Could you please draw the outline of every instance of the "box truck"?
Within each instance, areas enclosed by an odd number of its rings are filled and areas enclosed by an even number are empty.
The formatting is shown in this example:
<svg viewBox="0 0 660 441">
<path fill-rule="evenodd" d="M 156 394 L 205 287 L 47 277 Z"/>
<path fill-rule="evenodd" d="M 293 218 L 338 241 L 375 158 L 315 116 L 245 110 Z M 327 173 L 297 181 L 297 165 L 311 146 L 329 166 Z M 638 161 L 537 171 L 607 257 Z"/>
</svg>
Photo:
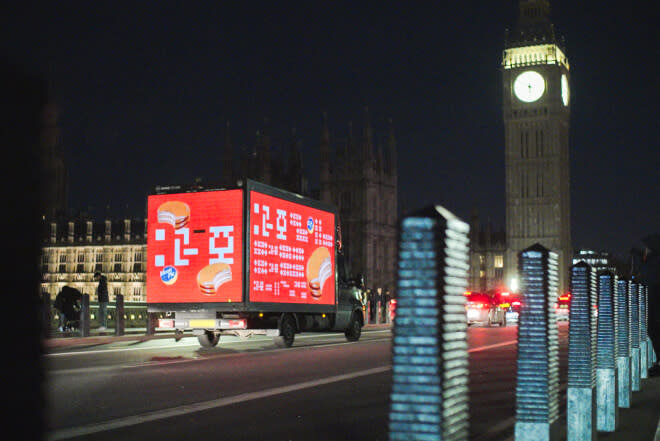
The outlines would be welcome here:
<svg viewBox="0 0 660 441">
<path fill-rule="evenodd" d="M 188 191 L 158 191 L 148 197 L 147 260 L 146 285 L 147 309 L 149 313 L 159 313 L 158 328 L 173 329 L 175 338 L 179 339 L 186 331 L 196 335 L 201 347 L 217 346 L 221 336 L 229 334 L 244 337 L 258 334 L 271 336 L 278 347 L 291 347 L 297 333 L 309 331 L 343 331 L 348 341 L 359 341 L 364 321 L 362 299 L 364 284 L 361 276 L 352 277 L 342 252 L 337 209 L 331 205 L 254 181 L 247 180 L 234 188 Z"/>
</svg>

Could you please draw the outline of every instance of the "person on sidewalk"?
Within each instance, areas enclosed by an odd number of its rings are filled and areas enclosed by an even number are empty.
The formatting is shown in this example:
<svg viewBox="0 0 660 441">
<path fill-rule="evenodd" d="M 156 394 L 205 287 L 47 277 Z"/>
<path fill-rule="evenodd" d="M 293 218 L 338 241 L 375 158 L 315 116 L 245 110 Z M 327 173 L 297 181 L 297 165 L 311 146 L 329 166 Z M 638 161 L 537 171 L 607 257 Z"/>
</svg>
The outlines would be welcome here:
<svg viewBox="0 0 660 441">
<path fill-rule="evenodd" d="M 96 291 L 97 296 L 97 300 L 99 304 L 99 310 L 98 312 L 100 325 L 98 329 L 102 331 L 107 329 L 107 308 L 109 300 L 107 280 L 106 276 L 102 275 L 98 270 L 94 275 L 94 279 L 99 282 Z"/>
<path fill-rule="evenodd" d="M 79 326 L 80 314 L 80 308 L 79 303 L 82 298 L 82 294 L 75 288 L 65 285 L 55 298 L 54 307 L 59 311 L 59 326 L 58 330 L 62 332 L 70 330 Z"/>
</svg>

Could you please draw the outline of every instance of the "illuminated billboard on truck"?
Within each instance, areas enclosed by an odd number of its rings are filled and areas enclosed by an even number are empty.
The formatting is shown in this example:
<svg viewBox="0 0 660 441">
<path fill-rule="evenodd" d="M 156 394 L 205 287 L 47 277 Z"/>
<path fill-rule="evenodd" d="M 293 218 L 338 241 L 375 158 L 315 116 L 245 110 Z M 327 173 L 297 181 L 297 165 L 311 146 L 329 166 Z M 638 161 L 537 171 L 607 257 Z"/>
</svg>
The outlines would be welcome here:
<svg viewBox="0 0 660 441">
<path fill-rule="evenodd" d="M 335 214 L 254 191 L 250 191 L 249 255 L 250 269 L 249 302 L 303 303 L 301 304 L 335 304 Z"/>
<path fill-rule="evenodd" d="M 148 196 L 147 263 L 147 303 L 185 303 L 242 302 L 243 244 L 243 189 L 217 191 L 156 195 Z"/>
<path fill-rule="evenodd" d="M 147 303 L 221 303 L 244 302 L 244 290 L 250 303 L 281 303 L 331 305 L 335 304 L 335 214 L 250 189 L 248 204 L 244 205 L 244 189 L 153 195 L 148 197 L 147 262 Z M 243 286 L 244 271 L 248 271 L 247 286 Z M 244 269 L 244 258 L 248 262 Z"/>
</svg>

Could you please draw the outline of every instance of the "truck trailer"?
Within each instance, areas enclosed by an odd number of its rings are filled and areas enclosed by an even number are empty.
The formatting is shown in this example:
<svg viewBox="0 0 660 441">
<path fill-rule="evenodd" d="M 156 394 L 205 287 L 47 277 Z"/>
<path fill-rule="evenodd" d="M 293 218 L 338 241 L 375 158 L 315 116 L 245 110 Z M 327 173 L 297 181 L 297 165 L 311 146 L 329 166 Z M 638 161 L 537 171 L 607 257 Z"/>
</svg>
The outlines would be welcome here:
<svg viewBox="0 0 660 441">
<path fill-rule="evenodd" d="M 248 179 L 235 187 L 210 190 L 180 191 L 158 191 L 148 197 L 147 260 L 146 291 L 148 312 L 164 315 L 158 321 L 158 328 L 172 329 L 177 340 L 187 332 L 196 335 L 201 347 L 215 347 L 223 335 L 234 335 L 244 338 L 257 334 L 271 336 L 277 347 L 291 347 L 296 333 L 311 331 L 343 331 L 348 341 L 359 341 L 364 321 L 362 295 L 364 284 L 362 276 L 352 277 L 342 252 L 337 210 L 334 206 Z"/>
</svg>

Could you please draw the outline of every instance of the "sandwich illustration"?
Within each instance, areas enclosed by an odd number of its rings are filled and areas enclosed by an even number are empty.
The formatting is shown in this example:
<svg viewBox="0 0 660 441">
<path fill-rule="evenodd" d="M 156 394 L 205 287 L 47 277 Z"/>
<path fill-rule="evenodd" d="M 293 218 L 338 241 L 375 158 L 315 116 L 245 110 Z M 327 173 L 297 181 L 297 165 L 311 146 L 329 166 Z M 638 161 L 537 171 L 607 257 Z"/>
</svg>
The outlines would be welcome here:
<svg viewBox="0 0 660 441">
<path fill-rule="evenodd" d="M 176 229 L 182 228 L 189 222 L 190 216 L 190 208 L 186 203 L 178 201 L 167 201 L 159 206 L 157 212 L 157 218 L 159 223 L 167 223 L 171 225 Z"/>
<path fill-rule="evenodd" d="M 210 296 L 214 296 L 220 286 L 225 283 L 232 280 L 231 268 L 228 264 L 222 263 L 215 263 L 206 266 L 200 270 L 197 276 L 197 280 L 200 291 L 205 295 Z"/>
<path fill-rule="evenodd" d="M 324 284 L 327 279 L 332 276 L 332 265 L 328 248 L 324 247 L 319 247 L 312 253 L 307 262 L 306 269 L 306 276 L 311 296 L 315 299 L 319 299 L 322 294 Z"/>
</svg>

